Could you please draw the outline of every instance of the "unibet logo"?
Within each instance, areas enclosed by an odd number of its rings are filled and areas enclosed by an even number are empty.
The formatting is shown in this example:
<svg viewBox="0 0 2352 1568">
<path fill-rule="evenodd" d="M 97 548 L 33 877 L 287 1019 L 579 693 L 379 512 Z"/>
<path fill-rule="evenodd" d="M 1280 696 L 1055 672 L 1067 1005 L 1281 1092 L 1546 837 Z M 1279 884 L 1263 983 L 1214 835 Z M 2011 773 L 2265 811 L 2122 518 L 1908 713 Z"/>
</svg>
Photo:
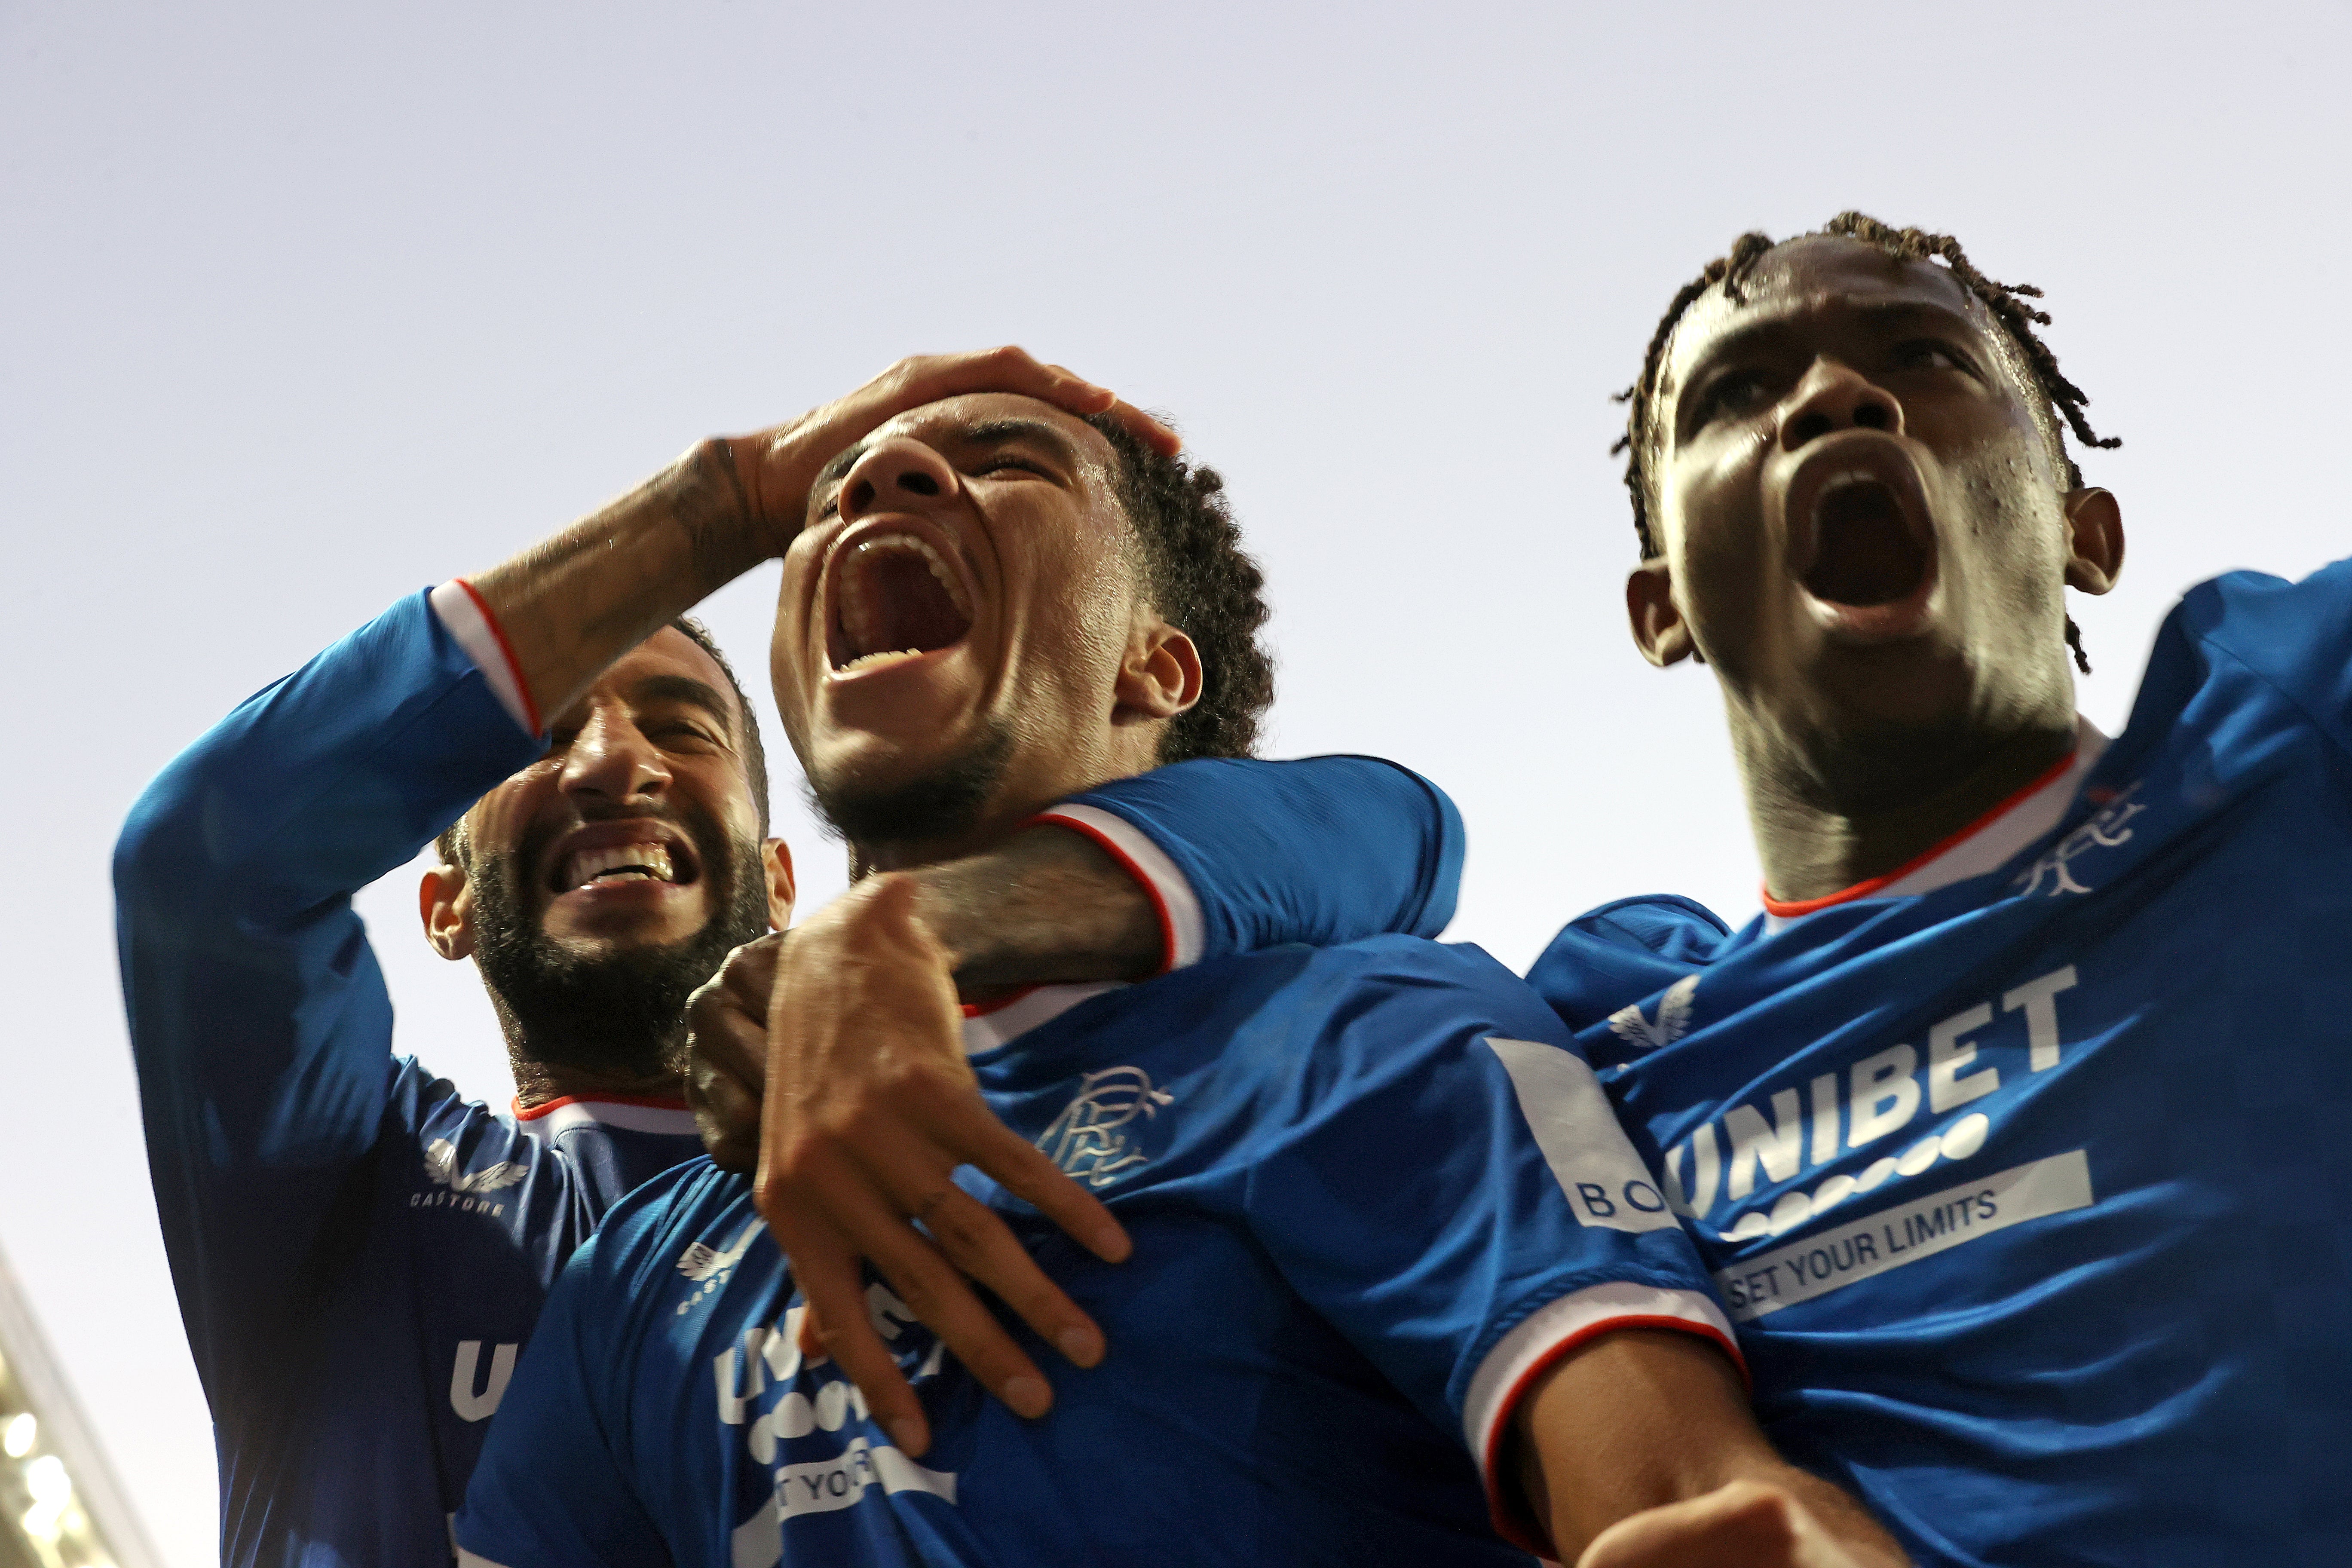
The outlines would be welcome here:
<svg viewBox="0 0 2352 1568">
<path fill-rule="evenodd" d="M 2068 964 L 1935 1023 L 1927 1031 L 1926 1058 L 1910 1043 L 1896 1043 L 1853 1063 L 1845 1071 L 1815 1075 L 1801 1091 L 1793 1086 L 1773 1091 L 1765 1106 L 1737 1105 L 1664 1153 L 1664 1174 L 1667 1195 L 1678 1214 L 1704 1220 L 1719 1201 L 1736 1206 L 1762 1185 L 1791 1182 L 1807 1167 L 1827 1164 L 1904 1131 L 1923 1110 L 1940 1115 L 1996 1091 L 2003 1079 L 1995 1065 L 1979 1059 L 1981 1033 L 1994 1027 L 1997 1015 L 2022 1014 L 2029 1073 L 2053 1069 L 2062 1059 L 2055 996 L 2077 985 L 2076 970 Z M 1990 1131 L 1990 1118 L 1977 1111 L 1855 1173 L 1833 1173 L 1811 1191 L 1785 1191 L 1769 1210 L 1750 1209 L 1724 1226 L 1721 1235 L 1732 1242 L 1780 1234 L 1895 1177 L 1918 1175 L 1940 1161 L 1967 1159 L 1980 1149 Z"/>
</svg>

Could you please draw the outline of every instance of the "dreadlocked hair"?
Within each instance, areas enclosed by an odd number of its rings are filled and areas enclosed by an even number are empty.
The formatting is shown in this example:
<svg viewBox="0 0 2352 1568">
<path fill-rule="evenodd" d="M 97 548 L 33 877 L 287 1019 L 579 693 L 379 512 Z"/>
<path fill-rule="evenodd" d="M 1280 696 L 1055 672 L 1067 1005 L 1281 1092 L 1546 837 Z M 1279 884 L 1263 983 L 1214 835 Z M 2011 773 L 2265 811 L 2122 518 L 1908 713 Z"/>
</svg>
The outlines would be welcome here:
<svg viewBox="0 0 2352 1568">
<path fill-rule="evenodd" d="M 1998 321 L 2032 374 L 2044 406 L 2045 426 L 2054 452 L 2065 467 L 2070 488 L 2079 488 L 2083 479 L 2052 414 L 2085 447 L 2105 449 L 2120 447 L 2120 438 L 2098 437 L 2083 413 L 2089 397 L 2061 372 L 2056 357 L 2034 330 L 2052 321 L 2050 314 L 2026 301 L 2043 297 L 2038 286 L 1994 281 L 1976 268 L 1954 237 L 1889 225 L 1851 209 L 1803 238 L 1834 236 L 1873 245 L 1897 261 L 1938 261 Z M 1629 405 L 1625 432 L 1611 447 L 1612 454 L 1627 453 L 1624 479 L 1632 502 L 1637 540 L 1644 561 L 1661 553 L 1650 514 L 1650 457 L 1657 437 L 1654 406 L 1668 344 L 1684 311 L 1706 291 L 1719 285 L 1734 306 L 1746 303 L 1744 286 L 1758 262 L 1779 244 L 1761 232 L 1749 231 L 1676 292 L 1652 335 L 1638 380 L 1613 398 Z M 2083 673 L 2091 671 L 2077 626 L 2066 618 L 2066 639 Z"/>
<path fill-rule="evenodd" d="M 1201 658 L 1203 685 L 1197 703 L 1171 721 L 1161 738 L 1158 761 L 1164 764 L 1195 758 L 1247 756 L 1255 751 L 1260 721 L 1274 697 L 1273 662 L 1257 636 L 1268 617 L 1261 567 L 1244 550 L 1219 472 L 1157 451 L 1106 414 L 1086 420 L 1108 441 L 1118 461 L 1113 489 L 1134 531 L 1148 597 L 1161 617 L 1191 637 Z"/>
</svg>

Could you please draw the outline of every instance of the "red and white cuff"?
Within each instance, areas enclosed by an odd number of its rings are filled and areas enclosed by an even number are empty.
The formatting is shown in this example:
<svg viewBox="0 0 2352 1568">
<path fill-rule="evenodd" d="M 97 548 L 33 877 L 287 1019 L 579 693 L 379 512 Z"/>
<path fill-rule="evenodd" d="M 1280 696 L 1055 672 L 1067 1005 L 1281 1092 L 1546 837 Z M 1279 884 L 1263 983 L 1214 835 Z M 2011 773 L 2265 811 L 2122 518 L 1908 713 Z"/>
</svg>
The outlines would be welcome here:
<svg viewBox="0 0 2352 1568">
<path fill-rule="evenodd" d="M 1746 1378 L 1747 1371 L 1729 1322 L 1715 1301 L 1703 1292 L 1619 1281 L 1587 1287 L 1548 1303 L 1506 1334 L 1487 1354 L 1472 1379 L 1464 1405 L 1464 1434 L 1485 1482 L 1493 1524 L 1507 1542 L 1548 1558 L 1554 1549 L 1537 1533 L 1523 1507 L 1513 1504 L 1509 1479 L 1495 1474 L 1503 1442 L 1518 1405 L 1542 1375 L 1570 1352 L 1603 1334 L 1625 1329 L 1670 1329 L 1699 1334 L 1718 1343 Z"/>
<path fill-rule="evenodd" d="M 428 601 L 446 630 L 472 660 L 506 711 L 533 738 L 543 735 L 543 726 L 509 642 L 481 595 L 464 578 L 454 578 L 433 590 Z"/>
<path fill-rule="evenodd" d="M 1201 960 L 1203 944 L 1203 923 L 1198 899 L 1184 875 L 1160 847 L 1144 833 L 1115 814 L 1084 804 L 1062 804 L 1050 808 L 1031 820 L 1066 827 L 1091 838 L 1142 886 L 1151 901 L 1162 931 L 1162 973 L 1188 966 Z"/>
</svg>

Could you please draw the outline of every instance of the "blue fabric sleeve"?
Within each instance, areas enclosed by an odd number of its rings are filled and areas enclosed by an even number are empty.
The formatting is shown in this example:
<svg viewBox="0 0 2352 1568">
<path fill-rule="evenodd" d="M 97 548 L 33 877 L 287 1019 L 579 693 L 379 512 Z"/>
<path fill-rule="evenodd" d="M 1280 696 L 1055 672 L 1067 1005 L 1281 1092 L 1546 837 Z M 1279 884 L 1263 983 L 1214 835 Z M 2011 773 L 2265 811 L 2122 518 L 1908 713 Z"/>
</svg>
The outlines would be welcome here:
<svg viewBox="0 0 2352 1568">
<path fill-rule="evenodd" d="M 469 1559 L 509 1568 L 594 1564 L 608 1568 L 666 1568 L 672 1560 L 659 1531 L 631 1483 L 621 1452 L 625 1401 L 624 1359 L 614 1341 L 630 1316 L 621 1283 L 598 1262 L 597 1237 L 577 1249 L 548 1300 L 500 1404 L 455 1522 L 457 1542 Z"/>
<path fill-rule="evenodd" d="M 1110 783 L 1076 800 L 1116 815 L 1151 838 L 1188 879 L 1202 909 L 1204 959 L 1290 942 L 1327 947 L 1388 932 L 1435 937 L 1453 918 L 1464 857 L 1464 830 L 1457 810 L 1444 792 L 1415 773 L 1379 758 L 1337 755 L 1286 762 L 1199 758 Z"/>
<path fill-rule="evenodd" d="M 238 1376 L 239 1353 L 266 1362 L 280 1315 L 303 1302 L 299 1268 L 331 1230 L 337 1208 L 365 1201 L 352 1177 L 375 1141 L 393 1080 L 391 1003 L 351 895 L 406 861 L 481 795 L 542 751 L 509 717 L 418 593 L 247 700 L 168 766 L 134 805 L 114 854 L 119 953 L 153 1185 L 193 1352 L 218 1407 L 219 1378 Z"/>
<path fill-rule="evenodd" d="M 1700 1260 L 1616 1121 L 1604 1092 L 1551 1012 L 1517 979 L 1476 949 L 1383 940 L 1323 956 L 1339 983 L 1300 1013 L 1330 1019 L 1318 1037 L 1290 1051 L 1295 1076 L 1275 1085 L 1264 1120 L 1285 1128 L 1253 1164 L 1247 1205 L 1253 1228 L 1288 1281 L 1441 1427 L 1463 1434 L 1475 1379 L 1503 1338 L 1540 1309 L 1590 1286 L 1631 1285 L 1705 1298 L 1697 1312 L 1719 1311 Z M 1580 1324 L 1586 1331 L 1611 1315 L 1598 1306 Z"/>
<path fill-rule="evenodd" d="M 2227 651 L 2302 709 L 2338 748 L 2352 752 L 2352 560 L 2330 565 L 2294 584 L 2255 573 L 2232 573 L 2190 591 L 2176 614 L 2186 631 Z"/>
</svg>

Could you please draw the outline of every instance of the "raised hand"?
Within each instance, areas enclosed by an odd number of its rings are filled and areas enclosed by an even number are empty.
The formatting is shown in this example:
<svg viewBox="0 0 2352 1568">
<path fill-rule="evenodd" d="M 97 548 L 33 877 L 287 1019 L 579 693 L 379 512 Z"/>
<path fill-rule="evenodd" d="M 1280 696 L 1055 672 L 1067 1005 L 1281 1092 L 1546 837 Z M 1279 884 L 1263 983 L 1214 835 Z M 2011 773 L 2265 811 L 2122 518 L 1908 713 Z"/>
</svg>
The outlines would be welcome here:
<svg viewBox="0 0 2352 1568">
<path fill-rule="evenodd" d="M 571 527 L 470 578 L 501 637 L 529 707 L 549 720 L 568 709 L 620 656 L 750 568 L 782 553 L 801 530 L 808 489 L 834 457 L 898 414 L 967 392 L 1003 392 L 1034 397 L 1082 416 L 1110 413 L 1149 443 L 1172 453 L 1175 435 L 1105 389 L 1010 346 L 975 353 L 908 357 L 847 395 L 785 424 L 743 437 L 703 441 L 640 487 Z"/>
<path fill-rule="evenodd" d="M 780 554 L 800 530 L 806 496 L 824 468 L 833 458 L 887 421 L 917 407 L 961 395 L 988 392 L 1028 395 L 1083 417 L 1108 413 L 1150 445 L 1171 455 L 1181 445 L 1173 432 L 1104 387 L 1082 379 L 1061 366 L 1042 363 L 1016 346 L 965 353 L 914 356 L 900 361 L 856 390 L 787 424 L 728 442 L 752 510 L 771 535 L 771 554 Z"/>
</svg>

